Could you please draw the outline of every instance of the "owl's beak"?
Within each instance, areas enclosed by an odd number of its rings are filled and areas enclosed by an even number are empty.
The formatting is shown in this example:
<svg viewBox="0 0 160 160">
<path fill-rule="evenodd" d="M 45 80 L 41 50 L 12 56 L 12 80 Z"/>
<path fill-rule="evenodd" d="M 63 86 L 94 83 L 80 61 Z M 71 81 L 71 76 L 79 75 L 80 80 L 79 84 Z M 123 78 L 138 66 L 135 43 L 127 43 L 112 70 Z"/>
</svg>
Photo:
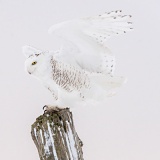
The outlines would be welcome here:
<svg viewBox="0 0 160 160">
<path fill-rule="evenodd" d="M 31 75 L 32 74 L 34 74 L 35 69 L 34 70 L 30 70 L 27 72 Z"/>
</svg>

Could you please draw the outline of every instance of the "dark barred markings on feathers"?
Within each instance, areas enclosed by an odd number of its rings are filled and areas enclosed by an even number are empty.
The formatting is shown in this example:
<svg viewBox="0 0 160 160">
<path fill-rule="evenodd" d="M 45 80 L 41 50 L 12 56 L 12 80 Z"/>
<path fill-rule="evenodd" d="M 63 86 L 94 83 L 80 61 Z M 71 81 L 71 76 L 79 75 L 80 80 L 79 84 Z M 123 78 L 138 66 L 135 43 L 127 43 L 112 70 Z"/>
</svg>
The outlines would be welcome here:
<svg viewBox="0 0 160 160">
<path fill-rule="evenodd" d="M 67 65 L 57 61 L 53 59 L 53 56 L 50 61 L 50 64 L 51 62 L 53 72 L 52 77 L 56 84 L 65 90 L 69 92 L 73 92 L 71 91 L 75 90 L 79 91 L 84 88 L 89 88 L 90 82 L 90 81 L 86 72 L 82 70 L 82 71 L 75 69 L 75 67 L 73 66 Z"/>
</svg>

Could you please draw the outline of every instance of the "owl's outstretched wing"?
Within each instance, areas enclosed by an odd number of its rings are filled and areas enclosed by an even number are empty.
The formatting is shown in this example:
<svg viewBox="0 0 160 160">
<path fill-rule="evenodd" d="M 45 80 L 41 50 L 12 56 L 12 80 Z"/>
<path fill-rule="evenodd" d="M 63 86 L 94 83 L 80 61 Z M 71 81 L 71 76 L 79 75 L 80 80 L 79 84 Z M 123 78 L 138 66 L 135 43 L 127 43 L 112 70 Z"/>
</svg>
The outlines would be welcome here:
<svg viewBox="0 0 160 160">
<path fill-rule="evenodd" d="M 62 48 L 57 55 L 58 58 L 64 62 L 79 66 L 80 68 L 85 69 L 89 71 L 99 71 L 98 66 L 99 65 L 103 65 L 102 60 L 105 56 L 109 55 L 109 58 L 114 59 L 114 58 L 110 51 L 106 48 L 105 43 L 110 37 L 124 33 L 133 29 L 131 27 L 132 23 L 130 21 L 131 16 L 129 15 L 124 15 L 123 16 L 122 11 L 114 11 L 97 16 L 91 17 L 72 20 L 53 25 L 49 30 L 49 33 L 52 33 L 61 37 L 67 41 L 67 47 Z M 91 65 L 94 64 L 94 66 Z"/>
<path fill-rule="evenodd" d="M 30 58 L 29 57 L 37 54 L 42 52 L 42 50 L 38 49 L 28 45 L 26 45 L 22 47 L 22 51 L 26 58 Z"/>
</svg>

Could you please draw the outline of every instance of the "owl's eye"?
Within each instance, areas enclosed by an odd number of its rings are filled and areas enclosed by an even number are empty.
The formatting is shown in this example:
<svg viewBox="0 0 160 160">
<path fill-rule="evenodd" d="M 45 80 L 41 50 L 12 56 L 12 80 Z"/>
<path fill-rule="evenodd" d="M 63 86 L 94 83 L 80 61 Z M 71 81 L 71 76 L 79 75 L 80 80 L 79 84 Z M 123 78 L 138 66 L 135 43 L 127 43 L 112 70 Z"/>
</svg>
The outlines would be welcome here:
<svg viewBox="0 0 160 160">
<path fill-rule="evenodd" d="M 34 65 L 38 63 L 35 61 L 31 64 Z"/>
</svg>

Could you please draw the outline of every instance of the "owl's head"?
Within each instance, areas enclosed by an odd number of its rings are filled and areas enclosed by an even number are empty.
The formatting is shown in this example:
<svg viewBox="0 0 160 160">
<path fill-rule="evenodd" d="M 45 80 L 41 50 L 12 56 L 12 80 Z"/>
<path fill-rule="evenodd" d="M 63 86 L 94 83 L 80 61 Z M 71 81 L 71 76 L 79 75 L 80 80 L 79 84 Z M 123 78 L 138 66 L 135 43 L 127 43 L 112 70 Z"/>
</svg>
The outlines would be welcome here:
<svg viewBox="0 0 160 160">
<path fill-rule="evenodd" d="M 30 74 L 37 77 L 44 76 L 48 70 L 49 68 L 49 64 L 50 56 L 51 56 L 48 52 L 44 52 L 40 50 L 34 48 L 30 46 L 25 46 L 22 48 L 24 55 L 25 53 L 26 58 L 27 58 L 25 62 L 25 70 Z"/>
</svg>

